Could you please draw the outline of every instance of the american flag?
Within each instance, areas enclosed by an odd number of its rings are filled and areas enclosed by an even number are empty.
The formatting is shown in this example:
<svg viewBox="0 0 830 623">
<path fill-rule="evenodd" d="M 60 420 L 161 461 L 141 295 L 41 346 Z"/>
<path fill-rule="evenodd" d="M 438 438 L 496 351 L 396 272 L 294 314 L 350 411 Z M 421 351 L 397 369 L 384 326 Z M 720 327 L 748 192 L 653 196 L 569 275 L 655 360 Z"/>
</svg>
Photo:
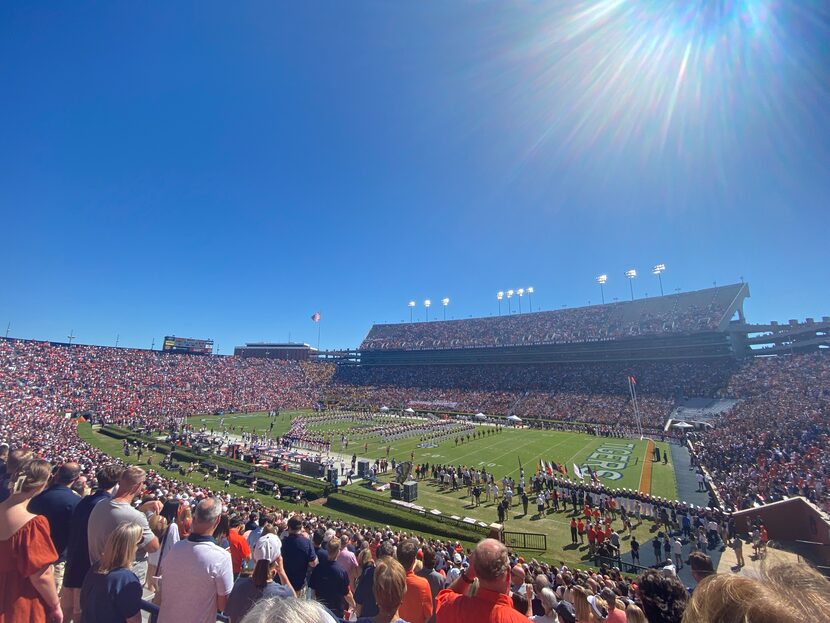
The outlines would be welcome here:
<svg viewBox="0 0 830 623">
<path fill-rule="evenodd" d="M 319 322 L 321 318 L 321 314 L 319 312 L 315 312 L 311 317 L 311 320 L 316 323 L 317 322 Z"/>
</svg>

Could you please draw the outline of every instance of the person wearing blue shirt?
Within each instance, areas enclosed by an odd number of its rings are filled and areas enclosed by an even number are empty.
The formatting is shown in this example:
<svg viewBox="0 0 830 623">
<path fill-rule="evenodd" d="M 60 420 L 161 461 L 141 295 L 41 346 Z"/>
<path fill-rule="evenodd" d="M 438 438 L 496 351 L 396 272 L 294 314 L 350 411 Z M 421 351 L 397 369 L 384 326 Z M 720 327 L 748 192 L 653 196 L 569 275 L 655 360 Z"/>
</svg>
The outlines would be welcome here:
<svg viewBox="0 0 830 623">
<path fill-rule="evenodd" d="M 70 488 L 80 476 L 80 466 L 76 463 L 71 462 L 62 464 L 53 474 L 51 486 L 30 500 L 27 510 L 31 513 L 45 516 L 49 522 L 51 539 L 59 557 L 54 566 L 55 581 L 59 591 L 62 586 L 66 557 L 66 550 L 69 539 L 72 515 L 81 498 Z"/>
<path fill-rule="evenodd" d="M 139 545 L 143 539 L 143 527 L 136 523 L 122 523 L 112 532 L 107 540 L 101 560 L 89 570 L 82 585 L 80 597 L 83 623 L 141 623 L 141 611 L 142 585 L 138 578 L 130 569 L 132 565 Z"/>
<path fill-rule="evenodd" d="M 301 533 L 302 523 L 298 517 L 294 516 L 288 520 L 288 535 L 283 539 L 282 548 L 283 563 L 287 575 L 294 590 L 299 594 L 305 586 L 308 569 L 316 567 L 318 563 L 318 559 L 311 541 Z"/>
<path fill-rule="evenodd" d="M 96 474 L 97 488 L 92 494 L 80 500 L 72 515 L 66 554 L 66 561 L 63 586 L 60 596 L 62 609 L 66 620 L 76 621 L 80 620 L 80 590 L 90 566 L 88 547 L 88 526 L 90 514 L 98 502 L 112 499 L 112 493 L 124 468 L 114 462 L 101 467 Z"/>
<path fill-rule="evenodd" d="M 355 605 L 350 589 L 348 574 L 343 568 L 336 564 L 336 561 L 341 549 L 340 539 L 332 538 L 327 545 L 328 558 L 317 565 L 310 576 L 309 585 L 313 592 L 314 598 L 325 606 L 337 617 L 342 618 L 344 614 L 344 607 L 347 603 L 353 609 Z"/>
</svg>

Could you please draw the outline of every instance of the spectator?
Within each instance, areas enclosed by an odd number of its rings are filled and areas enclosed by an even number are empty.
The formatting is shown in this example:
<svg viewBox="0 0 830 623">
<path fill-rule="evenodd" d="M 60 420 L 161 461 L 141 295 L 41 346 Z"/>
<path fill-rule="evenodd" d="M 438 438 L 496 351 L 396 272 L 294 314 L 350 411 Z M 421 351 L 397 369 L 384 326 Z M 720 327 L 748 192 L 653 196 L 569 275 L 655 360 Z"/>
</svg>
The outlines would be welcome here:
<svg viewBox="0 0 830 623">
<path fill-rule="evenodd" d="M 9 497 L 0 504 L 0 584 L 3 588 L 0 606 L 0 613 L 9 613 L 9 622 L 41 623 L 46 622 L 62 623 L 63 619 L 51 565 L 59 558 L 50 537 L 48 520 L 44 517 L 30 513 L 27 509 L 30 500 L 44 489 L 50 475 L 50 466 L 46 461 L 35 459 L 18 464 L 11 476 Z"/>
<path fill-rule="evenodd" d="M 34 514 L 44 515 L 49 522 L 51 538 L 59 557 L 54 566 L 54 574 L 58 592 L 62 588 L 66 557 L 66 550 L 68 542 L 72 515 L 81 498 L 70 489 L 80 476 L 80 468 L 77 463 L 71 462 L 62 465 L 57 469 L 52 477 L 52 485 L 31 500 L 28 511 Z"/>
<path fill-rule="evenodd" d="M 656 570 L 648 570 L 639 576 L 637 581 L 639 598 L 645 615 L 649 623 L 680 623 L 688 600 L 688 594 L 682 583 L 673 575 L 666 575 Z"/>
<path fill-rule="evenodd" d="M 123 471 L 123 467 L 113 463 L 101 465 L 96 474 L 97 488 L 92 494 L 81 499 L 74 510 L 70 522 L 70 528 L 66 554 L 66 564 L 63 585 L 60 596 L 65 623 L 81 623 L 80 591 L 85 577 L 90 568 L 88 537 L 88 526 L 91 512 L 98 503 L 111 500 L 113 491 Z"/>
<path fill-rule="evenodd" d="M 371 554 L 369 549 L 364 550 L 360 556 L 365 558 L 364 554 L 368 553 L 370 559 L 366 561 L 360 577 L 358 581 L 354 596 L 356 604 L 356 612 L 359 617 L 367 618 L 375 616 L 379 611 L 377 603 L 374 596 L 374 576 L 376 564 L 385 558 L 395 556 L 395 548 L 391 541 L 385 539 L 378 547 L 376 552 L 377 560 L 376 562 L 371 561 Z"/>
<path fill-rule="evenodd" d="M 349 550 L 350 539 L 348 535 L 344 533 L 340 536 L 341 546 L 340 553 L 337 560 L 337 564 L 346 571 L 351 587 L 354 588 L 357 578 L 360 573 L 360 569 L 354 553 Z"/>
<path fill-rule="evenodd" d="M 234 585 L 224 610 L 231 623 L 239 623 L 256 602 L 265 598 L 289 598 L 297 597 L 283 568 L 281 553 L 281 542 L 275 533 L 270 533 L 262 536 L 254 546 L 253 557 L 255 564 L 252 576 L 239 578 Z M 280 580 L 279 585 L 273 581 L 275 576 Z"/>
<path fill-rule="evenodd" d="M 407 592 L 407 575 L 402 565 L 390 556 L 377 563 L 374 575 L 373 590 L 379 611 L 374 617 L 363 617 L 358 619 L 358 623 L 408 623 L 399 616 L 399 610 Z"/>
<path fill-rule="evenodd" d="M 15 449 L 9 453 L 6 465 L 6 472 L 0 482 L 0 502 L 5 501 L 11 493 L 12 485 L 10 482 L 12 476 L 24 462 L 25 462 L 35 457 L 30 449 Z"/>
<path fill-rule="evenodd" d="M 483 539 L 476 547 L 471 557 L 471 564 L 449 587 L 440 592 L 436 600 L 436 623 L 464 623 L 471 621 L 486 623 L 526 623 L 529 619 L 520 613 L 515 611 L 510 596 L 510 561 L 506 547 L 495 539 Z M 471 597 L 466 595 L 467 590 L 477 577 L 479 582 L 476 594 Z"/>
<path fill-rule="evenodd" d="M 327 544 L 327 558 L 314 568 L 310 576 L 309 585 L 313 592 L 313 596 L 324 605 L 337 617 L 343 618 L 346 604 L 354 608 L 354 601 L 351 594 L 348 577 L 346 573 L 336 562 L 341 550 L 340 540 L 332 537 Z"/>
<path fill-rule="evenodd" d="M 623 608 L 617 607 L 617 594 L 610 588 L 606 587 L 601 590 L 599 595 L 606 603 L 608 612 L 605 621 L 608 623 L 626 623 L 626 614 Z"/>
<path fill-rule="evenodd" d="M 696 551 L 689 554 L 689 562 L 691 569 L 692 575 L 696 583 L 700 583 L 707 577 L 716 573 L 710 556 L 700 551 Z"/>
<path fill-rule="evenodd" d="M 432 602 L 432 595 L 429 583 L 425 578 L 415 575 L 413 571 L 419 548 L 419 542 L 413 538 L 408 538 L 398 545 L 397 558 L 406 572 L 406 593 L 400 608 L 401 617 L 409 623 L 425 623 L 430 617 L 433 611 Z"/>
<path fill-rule="evenodd" d="M 684 623 L 798 623 L 815 620 L 827 620 L 830 609 L 830 582 L 805 563 L 793 564 L 783 564 L 762 570 L 759 578 L 728 574 L 710 576 L 698 585 L 689 602 L 683 617 Z"/>
<path fill-rule="evenodd" d="M 234 577 L 237 578 L 241 572 L 243 567 L 251 559 L 251 550 L 246 539 L 241 534 L 244 527 L 244 523 L 241 517 L 236 516 L 230 519 L 230 528 L 227 535 L 232 562 Z"/>
<path fill-rule="evenodd" d="M 258 602 L 244 618 L 241 623 L 338 623 L 333 616 L 320 603 L 293 598 L 295 599 L 265 599 Z"/>
<path fill-rule="evenodd" d="M 215 623 L 216 613 L 224 609 L 233 586 L 233 574 L 230 554 L 215 544 L 211 536 L 219 522 L 222 510 L 222 501 L 209 497 L 199 503 L 194 514 L 192 532 L 188 539 L 177 542 L 163 561 L 164 567 L 161 583 L 162 595 L 158 623 L 181 623 L 185 621 L 196 623 Z"/>
<path fill-rule="evenodd" d="M 142 467 L 132 466 L 125 469 L 120 477 L 116 496 L 109 500 L 103 500 L 94 506 L 90 514 L 88 525 L 89 562 L 94 563 L 99 561 L 109 536 L 120 523 L 138 523 L 143 529 L 143 540 L 136 553 L 136 558 L 132 570 L 143 584 L 146 580 L 147 564 L 147 554 L 159 549 L 160 545 L 157 538 L 150 529 L 145 511 L 160 510 L 161 505 L 155 501 L 146 502 L 137 510 L 132 507 L 132 501 L 142 490 L 146 475 Z"/>
<path fill-rule="evenodd" d="M 101 559 L 86 575 L 80 593 L 80 603 L 84 623 L 141 623 L 141 613 L 142 585 L 138 578 L 130 569 L 134 561 L 136 549 L 143 540 L 143 527 L 136 523 L 121 523 L 108 537 Z"/>
<path fill-rule="evenodd" d="M 300 595 L 306 583 L 307 571 L 317 566 L 318 558 L 311 542 L 302 532 L 302 522 L 299 517 L 294 516 L 288 519 L 288 535 L 283 539 L 282 554 L 286 572 L 295 591 Z"/>
<path fill-rule="evenodd" d="M 625 609 L 627 623 L 648 623 L 648 622 L 641 608 L 631 601 Z"/>
<path fill-rule="evenodd" d="M 551 588 L 546 587 L 541 590 L 540 595 L 540 600 L 544 610 L 543 614 L 531 616 L 531 620 L 537 623 L 557 623 L 558 619 L 556 608 L 559 603 L 554 592 Z"/>
<path fill-rule="evenodd" d="M 430 591 L 432 596 L 432 601 L 433 613 L 435 608 L 435 600 L 438 593 L 444 586 L 444 579 L 442 575 L 435 570 L 436 559 L 435 550 L 432 546 L 425 544 L 421 548 L 423 567 L 415 573 L 420 577 L 426 579 L 430 587 Z"/>
</svg>

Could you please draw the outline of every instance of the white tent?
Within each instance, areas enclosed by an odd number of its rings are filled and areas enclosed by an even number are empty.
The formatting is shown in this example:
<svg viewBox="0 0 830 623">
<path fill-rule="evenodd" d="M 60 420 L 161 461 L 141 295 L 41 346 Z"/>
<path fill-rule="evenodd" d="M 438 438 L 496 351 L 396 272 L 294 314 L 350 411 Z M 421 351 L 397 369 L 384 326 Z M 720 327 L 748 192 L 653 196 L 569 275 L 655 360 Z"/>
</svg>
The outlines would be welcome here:
<svg viewBox="0 0 830 623">
<path fill-rule="evenodd" d="M 520 422 L 523 420 L 517 416 L 513 415 L 511 415 L 507 417 L 507 420 L 513 422 Z"/>
<path fill-rule="evenodd" d="M 486 419 L 487 416 L 483 413 L 479 412 L 480 413 L 476 413 L 474 417 L 477 419 Z"/>
<path fill-rule="evenodd" d="M 389 407 L 385 406 L 382 406 L 380 409 L 381 412 L 387 412 L 389 411 Z"/>
<path fill-rule="evenodd" d="M 415 411 L 411 407 L 404 410 L 406 411 L 404 412 L 409 413 L 414 413 Z"/>
<path fill-rule="evenodd" d="M 695 427 L 691 424 L 684 422 L 680 421 L 682 422 L 676 422 L 672 424 L 672 426 L 677 428 L 684 429 L 693 428 Z"/>
</svg>

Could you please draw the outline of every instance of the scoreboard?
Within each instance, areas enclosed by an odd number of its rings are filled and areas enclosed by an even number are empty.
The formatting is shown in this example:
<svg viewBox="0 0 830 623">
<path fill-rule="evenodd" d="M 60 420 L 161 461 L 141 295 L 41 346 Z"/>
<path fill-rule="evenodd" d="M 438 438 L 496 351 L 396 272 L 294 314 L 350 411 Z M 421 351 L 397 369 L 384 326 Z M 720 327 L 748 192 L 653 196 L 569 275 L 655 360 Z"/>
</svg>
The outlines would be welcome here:
<svg viewBox="0 0 830 623">
<path fill-rule="evenodd" d="M 212 340 L 207 340 L 188 338 L 184 338 L 173 336 L 165 336 L 163 344 L 163 351 L 172 352 L 196 354 L 212 354 L 214 343 Z"/>
</svg>

